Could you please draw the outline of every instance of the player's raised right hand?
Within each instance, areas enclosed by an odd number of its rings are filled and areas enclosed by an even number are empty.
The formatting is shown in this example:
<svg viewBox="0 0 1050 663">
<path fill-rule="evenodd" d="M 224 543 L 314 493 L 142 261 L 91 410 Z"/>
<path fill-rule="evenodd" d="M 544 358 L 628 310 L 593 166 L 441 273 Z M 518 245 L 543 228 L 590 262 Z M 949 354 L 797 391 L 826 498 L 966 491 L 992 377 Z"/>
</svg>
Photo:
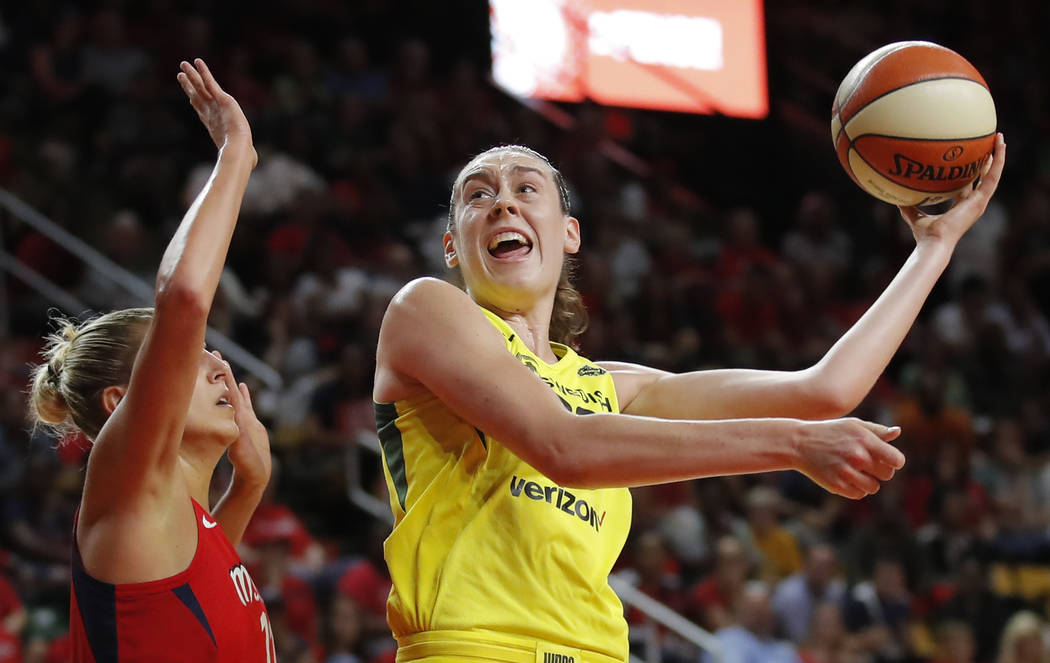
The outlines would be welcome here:
<svg viewBox="0 0 1050 663">
<path fill-rule="evenodd" d="M 900 429 L 852 418 L 807 422 L 802 426 L 796 444 L 799 461 L 797 469 L 828 491 L 852 499 L 858 499 L 877 492 L 882 482 L 892 478 L 895 471 L 904 465 L 905 457 L 898 449 L 889 443 L 900 435 Z"/>
<path fill-rule="evenodd" d="M 250 148 L 252 168 L 257 163 L 257 157 L 253 144 L 250 126 L 237 101 L 220 87 L 204 61 L 197 57 L 192 65 L 185 61 L 180 63 L 180 72 L 176 77 L 201 121 L 205 126 L 217 148 L 236 143 Z"/>
</svg>

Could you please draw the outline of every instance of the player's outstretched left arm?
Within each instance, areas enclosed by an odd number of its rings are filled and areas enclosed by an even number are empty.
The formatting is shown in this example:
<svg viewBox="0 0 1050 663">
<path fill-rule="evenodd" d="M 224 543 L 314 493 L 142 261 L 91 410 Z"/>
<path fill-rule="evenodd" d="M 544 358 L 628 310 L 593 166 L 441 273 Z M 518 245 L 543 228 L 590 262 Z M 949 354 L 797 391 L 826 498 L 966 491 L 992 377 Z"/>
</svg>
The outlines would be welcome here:
<svg viewBox="0 0 1050 663">
<path fill-rule="evenodd" d="M 984 212 L 999 183 L 1005 161 L 1006 147 L 1002 134 L 997 135 L 994 152 L 978 186 L 961 196 L 947 213 L 929 216 L 912 207 L 901 207 L 901 213 L 916 238 L 916 247 L 894 279 L 867 312 L 841 337 L 815 366 L 793 372 L 731 369 L 672 374 L 642 366 L 615 362 L 601 363 L 614 377 L 621 408 L 624 413 L 672 419 L 704 419 L 758 417 L 786 417 L 817 419 L 841 417 L 853 410 L 865 397 L 888 364 L 911 327 L 937 280 L 947 267 L 957 242 Z"/>
<path fill-rule="evenodd" d="M 233 476 L 226 492 L 212 510 L 213 516 L 222 526 L 224 532 L 232 545 L 238 545 L 270 479 L 272 464 L 268 432 L 255 414 L 247 384 L 236 382 L 229 363 L 225 362 L 224 380 L 228 390 L 228 398 L 234 409 L 236 422 L 240 431 L 239 438 L 227 449 L 228 457 L 234 469 Z"/>
</svg>

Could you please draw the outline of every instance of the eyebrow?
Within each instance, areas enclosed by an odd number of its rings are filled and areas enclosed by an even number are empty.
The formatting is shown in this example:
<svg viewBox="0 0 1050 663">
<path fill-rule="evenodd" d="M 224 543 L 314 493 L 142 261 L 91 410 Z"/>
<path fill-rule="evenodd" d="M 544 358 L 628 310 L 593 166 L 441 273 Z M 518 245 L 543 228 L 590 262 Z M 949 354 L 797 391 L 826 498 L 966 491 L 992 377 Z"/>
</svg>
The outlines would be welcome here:
<svg viewBox="0 0 1050 663">
<path fill-rule="evenodd" d="M 533 167 L 520 165 L 515 165 L 512 170 L 516 172 L 530 172 L 538 174 L 542 178 L 546 179 L 545 173 L 539 169 Z"/>
</svg>

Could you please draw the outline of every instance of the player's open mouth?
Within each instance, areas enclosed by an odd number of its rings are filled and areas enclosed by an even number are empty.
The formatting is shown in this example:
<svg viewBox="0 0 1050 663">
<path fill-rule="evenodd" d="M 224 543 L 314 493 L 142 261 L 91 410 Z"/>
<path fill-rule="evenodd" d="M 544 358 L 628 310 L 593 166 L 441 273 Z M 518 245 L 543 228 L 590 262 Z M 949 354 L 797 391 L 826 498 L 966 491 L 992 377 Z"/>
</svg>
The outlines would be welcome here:
<svg viewBox="0 0 1050 663">
<path fill-rule="evenodd" d="M 513 258 L 527 255 L 532 250 L 532 244 L 523 234 L 513 231 L 504 231 L 496 234 L 491 237 L 487 248 L 489 252 L 493 257 L 500 258 Z"/>
<path fill-rule="evenodd" d="M 216 403 L 216 405 L 229 407 L 232 408 L 233 406 L 232 405 L 225 396 L 219 399 Z"/>
</svg>

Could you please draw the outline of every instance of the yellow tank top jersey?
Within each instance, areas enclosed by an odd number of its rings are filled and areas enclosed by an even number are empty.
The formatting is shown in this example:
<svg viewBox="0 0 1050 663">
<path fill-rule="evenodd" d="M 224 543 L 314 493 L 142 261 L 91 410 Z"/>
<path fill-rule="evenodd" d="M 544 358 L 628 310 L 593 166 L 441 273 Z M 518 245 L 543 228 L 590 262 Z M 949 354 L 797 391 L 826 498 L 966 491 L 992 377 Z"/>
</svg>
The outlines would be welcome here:
<svg viewBox="0 0 1050 663">
<path fill-rule="evenodd" d="M 384 546 L 393 586 L 388 602 L 388 619 L 396 638 L 429 631 L 493 632 L 532 638 L 626 660 L 628 652 L 627 626 L 620 601 L 608 584 L 609 574 L 625 542 L 631 518 L 631 498 L 628 489 L 585 490 L 558 486 L 495 440 L 453 413 L 431 393 L 416 398 L 374 405 L 395 524 Z M 566 408 L 581 415 L 597 412 L 619 412 L 612 376 L 564 345 L 551 343 L 559 360 L 551 366 L 532 353 L 503 320 L 482 308 L 489 321 L 503 333 L 508 349 L 558 394 Z"/>
</svg>

